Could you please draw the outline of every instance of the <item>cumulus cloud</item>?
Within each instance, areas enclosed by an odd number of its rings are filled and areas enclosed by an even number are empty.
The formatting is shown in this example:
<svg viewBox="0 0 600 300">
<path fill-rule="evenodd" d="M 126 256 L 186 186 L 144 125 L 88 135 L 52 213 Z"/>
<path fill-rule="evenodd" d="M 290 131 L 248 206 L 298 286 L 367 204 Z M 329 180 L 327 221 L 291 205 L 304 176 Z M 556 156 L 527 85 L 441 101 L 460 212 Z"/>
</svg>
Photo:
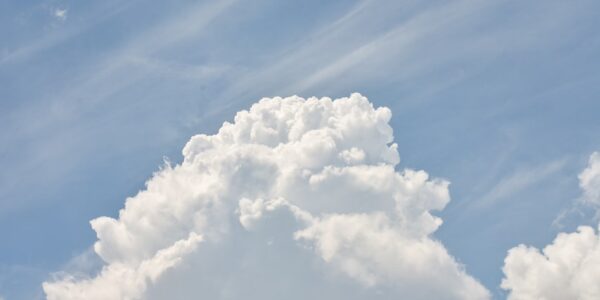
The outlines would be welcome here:
<svg viewBox="0 0 600 300">
<path fill-rule="evenodd" d="M 510 249 L 503 269 L 506 277 L 502 283 L 502 288 L 510 290 L 509 299 L 519 300 L 538 299 L 576 299 L 585 300 L 600 299 L 600 237 L 592 227 L 586 226 L 581 226 L 576 233 L 560 233 L 553 242 L 541 251 L 535 248 L 523 245 Z"/>
<path fill-rule="evenodd" d="M 583 198 L 584 202 L 593 206 L 600 208 L 600 153 L 595 152 L 590 156 L 587 168 L 579 175 L 579 184 L 583 192 Z"/>
<path fill-rule="evenodd" d="M 166 165 L 146 183 L 146 189 L 128 199 L 116 219 L 103 217 L 90 221 L 98 237 L 93 249 L 106 264 L 98 275 L 83 278 L 64 275 L 43 284 L 48 299 L 110 299 L 185 299 L 203 297 L 211 299 L 296 299 L 319 298 L 368 299 L 399 297 L 414 299 L 489 299 L 489 292 L 466 272 L 463 268 L 432 235 L 443 222 L 431 212 L 442 210 L 450 199 L 447 181 L 430 178 L 426 172 L 406 169 L 397 172 L 399 157 L 389 122 L 392 113 L 385 107 L 376 108 L 359 93 L 340 99 L 287 97 L 264 98 L 249 109 L 237 113 L 232 123 L 225 122 L 215 135 L 202 134 L 192 137 L 183 150 L 184 162 L 175 166 Z"/>
<path fill-rule="evenodd" d="M 190 252 L 194 250 L 197 244 L 202 238 L 198 235 L 191 233 L 189 238 L 175 242 L 172 246 L 160 250 L 151 258 L 142 261 L 138 264 L 118 263 L 110 264 L 104 268 L 98 276 L 92 279 L 86 279 L 78 280 L 72 277 L 68 276 L 60 281 L 60 283 L 44 283 L 43 288 L 47 295 L 48 300 L 59 299 L 88 299 L 92 300 L 113 299 L 137 299 L 141 297 L 146 289 L 147 284 L 155 282 L 163 272 L 174 267 Z"/>
<path fill-rule="evenodd" d="M 523 245 L 510 249 L 504 263 L 503 271 L 505 275 L 501 285 L 504 289 L 509 290 L 509 299 L 515 300 L 544 299 L 548 300 L 573 299 L 587 300 L 600 299 L 600 236 L 597 230 L 589 226 L 580 226 L 575 233 L 559 233 L 555 240 L 541 251 L 536 248 Z M 596 152 L 590 156 L 588 167 L 579 176 L 580 186 L 583 192 L 583 198 L 586 203 L 596 206 L 600 204 L 600 155 Z"/>
</svg>

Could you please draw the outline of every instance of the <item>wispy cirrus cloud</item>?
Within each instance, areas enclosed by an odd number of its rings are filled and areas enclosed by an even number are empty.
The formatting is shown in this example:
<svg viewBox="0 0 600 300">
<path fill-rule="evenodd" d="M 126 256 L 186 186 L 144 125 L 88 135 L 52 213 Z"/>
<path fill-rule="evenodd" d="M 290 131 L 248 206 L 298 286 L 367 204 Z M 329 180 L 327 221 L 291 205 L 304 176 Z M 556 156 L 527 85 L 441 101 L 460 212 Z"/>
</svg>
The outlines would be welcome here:
<svg viewBox="0 0 600 300">
<path fill-rule="evenodd" d="M 475 210 L 490 209 L 499 204 L 500 201 L 510 200 L 511 197 L 528 188 L 541 183 L 561 171 L 567 163 L 567 159 L 562 159 L 529 168 L 520 169 L 501 179 L 483 195 L 466 203 L 468 210 Z"/>
<path fill-rule="evenodd" d="M 115 106 L 114 101 L 107 100 L 136 83 L 142 82 L 150 76 L 161 74 L 172 76 L 176 75 L 187 80 L 203 80 L 220 76 L 227 70 L 227 66 L 215 65 L 195 66 L 167 62 L 151 58 L 152 54 L 181 40 L 200 33 L 213 20 L 226 11 L 236 1 L 220 1 L 216 3 L 200 3 L 186 9 L 147 30 L 107 56 L 98 60 L 87 62 L 88 66 L 71 78 L 65 79 L 71 83 L 56 94 L 33 100 L 31 105 L 5 112 L 2 121 L 5 130 L 0 133 L 0 142 L 19 146 L 24 139 L 35 142 L 27 144 L 31 147 L 20 150 L 27 153 L 29 160 L 13 168 L 12 175 L 7 174 L 2 183 L 4 194 L 21 186 L 23 176 L 41 165 L 51 164 L 59 161 L 68 162 L 62 165 L 61 170 L 66 173 L 78 160 L 82 152 L 74 149 L 90 136 L 90 131 L 106 129 L 96 126 L 97 119 L 88 117 L 97 113 L 98 107 Z M 64 42 L 82 32 L 86 27 L 72 31 L 55 34 L 47 41 L 32 44 L 6 57 L 3 61 L 16 63 L 45 49 Z M 127 8 L 127 5 L 115 7 L 105 14 L 96 16 L 100 22 Z M 120 106 L 115 109 L 107 112 L 107 119 L 133 108 Z M 17 203 L 0 203 L 6 212 L 13 208 L 7 206 L 27 206 L 26 201 Z M 92 21 L 86 24 L 92 28 L 96 23 Z M 47 170 L 56 168 L 42 168 Z"/>
<path fill-rule="evenodd" d="M 41 36 L 27 43 L 8 50 L 0 57 L 0 70 L 8 65 L 21 63 L 25 62 L 46 50 L 56 47 L 100 25 L 107 20 L 121 13 L 133 5 L 138 1 L 130 1 L 125 4 L 119 1 L 105 1 L 94 7 L 94 10 L 82 13 L 82 18 L 86 22 L 71 22 L 69 26 L 57 28 L 50 32 L 46 32 Z M 51 15 L 61 21 L 65 21 L 67 17 L 68 9 L 64 8 L 54 8 L 50 10 Z"/>
</svg>

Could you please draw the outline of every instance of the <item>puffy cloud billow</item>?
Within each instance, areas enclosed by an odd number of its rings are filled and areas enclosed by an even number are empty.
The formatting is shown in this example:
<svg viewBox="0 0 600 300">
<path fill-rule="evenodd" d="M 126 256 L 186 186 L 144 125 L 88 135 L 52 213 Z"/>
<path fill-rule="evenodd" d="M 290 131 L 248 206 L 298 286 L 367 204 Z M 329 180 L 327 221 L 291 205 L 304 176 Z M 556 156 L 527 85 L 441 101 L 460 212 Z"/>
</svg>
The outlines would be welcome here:
<svg viewBox="0 0 600 300">
<path fill-rule="evenodd" d="M 449 201 L 448 182 L 430 178 L 426 172 L 406 169 L 398 171 L 399 156 L 389 123 L 392 113 L 385 107 L 376 108 L 359 93 L 340 99 L 287 97 L 264 98 L 247 110 L 238 112 L 232 123 L 225 122 L 215 135 L 202 134 L 192 137 L 183 150 L 184 160 L 180 165 L 162 167 L 146 184 L 146 189 L 127 200 L 117 219 L 102 216 L 90 222 L 98 237 L 93 249 L 106 264 L 99 273 L 88 277 L 66 276 L 44 283 L 43 287 L 48 299 L 305 299 L 313 298 L 360 299 L 489 299 L 489 293 L 481 284 L 466 273 L 464 269 L 432 235 L 443 222 L 431 212 L 442 210 Z"/>
<path fill-rule="evenodd" d="M 600 236 L 597 230 L 589 226 L 580 226 L 575 233 L 559 233 L 555 240 L 541 251 L 536 248 L 523 245 L 510 249 L 506 258 L 503 269 L 505 276 L 501 287 L 509 291 L 509 300 L 533 300 L 537 299 L 554 300 L 572 299 L 587 300 L 600 299 Z M 597 207 L 600 203 L 600 153 L 593 153 L 590 158 L 588 166 L 579 176 L 580 186 L 582 190 L 584 203 Z"/>
</svg>

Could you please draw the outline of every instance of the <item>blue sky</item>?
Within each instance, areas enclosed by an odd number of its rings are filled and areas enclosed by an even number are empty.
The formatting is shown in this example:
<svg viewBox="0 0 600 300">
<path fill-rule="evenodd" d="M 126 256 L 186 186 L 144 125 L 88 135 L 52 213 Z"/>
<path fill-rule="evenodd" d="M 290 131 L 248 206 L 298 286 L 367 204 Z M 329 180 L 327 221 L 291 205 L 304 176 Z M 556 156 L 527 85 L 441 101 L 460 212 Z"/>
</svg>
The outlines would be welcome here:
<svg viewBox="0 0 600 300">
<path fill-rule="evenodd" d="M 182 161 L 181 150 L 191 135 L 214 132 L 226 121 L 262 97 L 298 95 L 338 98 L 359 91 L 377 106 L 389 106 L 393 115 L 391 123 L 403 167 L 427 170 L 430 175 L 450 180 L 451 203 L 438 214 L 445 222 L 434 235 L 498 300 L 505 297 L 499 286 L 502 276 L 501 268 L 507 250 L 521 242 L 539 247 L 551 242 L 558 231 L 572 231 L 578 224 L 594 224 L 592 214 L 572 212 L 580 193 L 576 174 L 585 168 L 589 155 L 600 148 L 600 4 L 596 1 L 332 1 L 227 1 L 215 2 L 175 1 L 165 2 L 109 1 L 5 1 L 0 4 L 0 155 L 0 296 L 10 299 L 44 298 L 40 284 L 78 255 L 88 251 L 97 238 L 88 221 L 99 216 L 116 216 L 126 198 L 135 194 L 166 158 L 175 163 Z"/>
</svg>

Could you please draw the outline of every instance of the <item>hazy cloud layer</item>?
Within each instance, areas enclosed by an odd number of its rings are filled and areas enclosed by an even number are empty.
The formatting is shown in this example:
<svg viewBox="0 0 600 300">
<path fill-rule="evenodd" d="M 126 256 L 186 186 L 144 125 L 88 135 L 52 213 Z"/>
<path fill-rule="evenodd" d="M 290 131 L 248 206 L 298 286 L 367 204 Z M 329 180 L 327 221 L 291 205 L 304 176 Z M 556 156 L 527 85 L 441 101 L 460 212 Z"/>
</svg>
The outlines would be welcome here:
<svg viewBox="0 0 600 300">
<path fill-rule="evenodd" d="M 544 299 L 548 300 L 573 299 L 587 300 L 600 299 L 600 237 L 597 230 L 589 226 L 580 226 L 575 233 L 559 233 L 553 242 L 541 251 L 536 248 L 523 245 L 510 249 L 506 258 L 503 270 L 506 278 L 502 281 L 502 288 L 510 291 L 508 299 L 517 300 Z M 596 152 L 590 156 L 588 167 L 579 174 L 580 186 L 583 192 L 584 203 L 596 206 L 600 204 L 600 155 Z"/>
<path fill-rule="evenodd" d="M 84 278 L 65 276 L 43 284 L 48 299 L 114 299 L 185 299 L 202 296 L 210 299 L 275 298 L 297 299 L 335 297 L 342 299 L 365 299 L 399 297 L 414 299 L 488 299 L 490 293 L 466 272 L 463 268 L 432 235 L 443 222 L 430 212 L 443 209 L 450 199 L 446 180 L 430 179 L 425 171 L 406 170 L 396 171 L 399 156 L 390 125 L 391 111 L 386 108 L 376 108 L 363 96 L 354 93 L 351 97 L 334 100 L 298 97 L 262 99 L 247 111 L 238 111 L 233 123 L 225 122 L 216 135 L 199 135 L 192 137 L 183 150 L 184 161 L 175 167 L 167 164 L 148 181 L 145 189 L 127 200 L 117 219 L 102 217 L 90 221 L 98 237 L 94 249 L 106 264 L 97 275 Z"/>
</svg>

